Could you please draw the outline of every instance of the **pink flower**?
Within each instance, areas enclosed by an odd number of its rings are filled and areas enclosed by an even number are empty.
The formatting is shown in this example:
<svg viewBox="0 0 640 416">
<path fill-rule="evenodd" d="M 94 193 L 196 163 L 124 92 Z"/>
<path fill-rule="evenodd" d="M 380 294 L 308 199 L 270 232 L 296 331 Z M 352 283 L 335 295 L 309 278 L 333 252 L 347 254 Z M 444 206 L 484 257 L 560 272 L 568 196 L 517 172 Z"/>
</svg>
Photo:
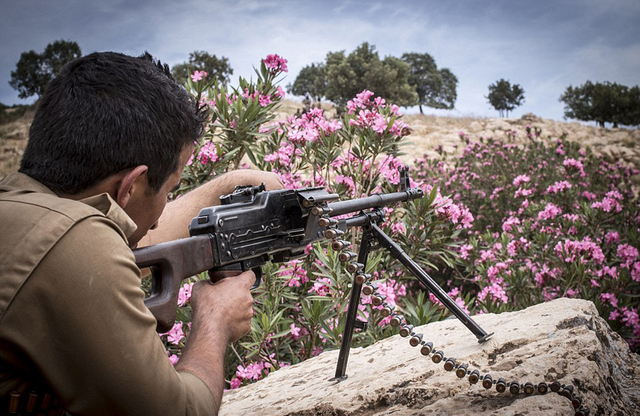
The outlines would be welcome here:
<svg viewBox="0 0 640 416">
<path fill-rule="evenodd" d="M 548 187 L 546 190 L 547 193 L 551 193 L 555 194 L 563 191 L 572 188 L 572 186 L 569 182 L 565 181 L 559 181 Z"/>
<path fill-rule="evenodd" d="M 301 336 L 301 334 L 302 328 L 296 326 L 295 323 L 291 323 L 290 328 L 290 333 L 291 337 L 295 340 L 299 339 Z"/>
<path fill-rule="evenodd" d="M 604 255 L 600 247 L 596 244 L 590 241 L 587 236 L 583 241 L 576 241 L 564 239 L 564 242 L 558 242 L 554 248 L 555 251 L 560 255 L 564 256 L 564 261 L 568 263 L 573 262 L 579 259 L 586 260 L 592 260 L 597 264 L 601 264 L 604 260 Z"/>
<path fill-rule="evenodd" d="M 517 187 L 518 187 L 523 183 L 528 182 L 530 181 L 530 177 L 527 175 L 518 175 L 513 181 L 513 185 Z"/>
<path fill-rule="evenodd" d="M 277 92 L 276 90 L 275 95 L 282 99 L 283 98 L 287 95 L 286 94 L 284 90 L 281 86 L 278 86 L 277 88 Z"/>
<path fill-rule="evenodd" d="M 201 80 L 205 77 L 209 75 L 208 74 L 206 71 L 202 71 L 196 70 L 191 76 L 191 78 L 193 82 L 197 82 Z"/>
<path fill-rule="evenodd" d="M 510 232 L 512 231 L 514 226 L 521 224 L 520 220 L 516 217 L 510 217 L 503 223 L 502 228 L 503 232 Z"/>
<path fill-rule="evenodd" d="M 617 256 L 621 259 L 623 267 L 628 267 L 637 259 L 639 254 L 638 249 L 630 245 L 626 244 L 618 245 L 617 252 Z"/>
<path fill-rule="evenodd" d="M 630 272 L 632 280 L 639 282 L 640 282 L 640 262 L 635 262 L 631 268 L 630 267 Z"/>
<path fill-rule="evenodd" d="M 552 203 L 547 203 L 544 210 L 538 213 L 538 219 L 541 220 L 552 219 L 554 218 L 558 215 L 562 213 L 562 210 L 558 207 Z"/>
<path fill-rule="evenodd" d="M 640 319 L 637 310 L 632 309 L 625 307 L 621 310 L 623 310 L 623 315 L 622 322 L 624 322 L 626 326 L 633 327 L 638 325 L 640 321 Z"/>
<path fill-rule="evenodd" d="M 469 252 L 473 250 L 473 246 L 469 244 L 464 244 L 466 245 L 461 246 L 460 251 L 460 257 L 463 259 L 467 259 L 469 255 Z"/>
<path fill-rule="evenodd" d="M 596 275 L 601 278 L 609 276 L 612 279 L 616 280 L 618 279 L 618 275 L 617 268 L 615 267 L 604 266 L 602 269 L 596 272 Z"/>
<path fill-rule="evenodd" d="M 355 190 L 355 184 L 353 178 L 348 176 L 340 175 L 336 175 L 334 179 L 336 183 L 345 185 L 352 192 L 356 191 Z"/>
<path fill-rule="evenodd" d="M 379 134 L 383 134 L 387 128 L 388 124 L 388 123 L 384 116 L 377 114 L 375 118 L 374 119 L 372 126 L 372 130 L 373 130 Z"/>
<path fill-rule="evenodd" d="M 280 72 L 288 72 L 287 63 L 288 61 L 276 54 L 270 54 L 264 59 L 262 61 L 272 74 Z"/>
<path fill-rule="evenodd" d="M 616 198 L 614 199 L 609 197 L 605 197 L 601 202 L 594 202 L 590 207 L 600 209 L 606 212 L 614 212 L 618 213 L 622 211 L 622 207 Z"/>
<path fill-rule="evenodd" d="M 600 300 L 604 303 L 610 303 L 613 307 L 617 308 L 618 306 L 618 301 L 614 293 L 601 293 L 600 296 Z"/>
<path fill-rule="evenodd" d="M 316 279 L 313 286 L 309 291 L 309 294 L 313 292 L 320 296 L 331 296 L 330 286 L 331 288 L 331 283 L 330 279 L 321 277 Z"/>
<path fill-rule="evenodd" d="M 301 267 L 303 261 L 297 260 L 293 260 L 285 265 L 281 266 L 280 270 L 281 270 L 278 274 L 279 277 L 291 277 L 286 283 L 288 287 L 299 287 L 303 284 L 309 282 L 306 270 Z"/>
<path fill-rule="evenodd" d="M 245 367 L 241 365 L 237 366 L 236 376 L 241 379 L 246 380 L 259 380 L 262 375 L 262 371 L 264 368 L 264 363 L 251 363 Z"/>
<path fill-rule="evenodd" d="M 175 345 L 179 345 L 180 341 L 185 338 L 183 330 L 183 323 L 177 320 L 174 324 L 171 330 L 163 335 L 167 335 L 167 341 Z"/>
<path fill-rule="evenodd" d="M 189 300 L 191 296 L 192 290 L 194 283 L 185 283 L 180 289 L 179 293 L 178 302 L 178 306 L 184 306 Z"/>
<path fill-rule="evenodd" d="M 235 389 L 239 388 L 242 384 L 242 380 L 240 378 L 236 377 L 235 377 L 231 380 L 230 385 L 230 389 Z"/>
<path fill-rule="evenodd" d="M 174 354 L 170 354 L 169 357 L 169 361 L 170 359 L 171 364 L 175 366 L 179 360 L 179 358 L 178 356 Z M 168 353 L 169 355 L 169 352 Z"/>
<path fill-rule="evenodd" d="M 585 177 L 586 175 L 584 168 L 581 162 L 576 160 L 572 158 L 568 158 L 563 161 L 563 165 L 564 165 L 566 171 L 569 172 L 573 169 L 577 170 L 579 172 L 580 176 L 581 177 Z"/>
<path fill-rule="evenodd" d="M 200 149 L 198 153 L 195 158 L 198 161 L 204 165 L 211 163 L 214 163 L 219 160 L 218 151 L 215 144 L 211 142 L 206 142 Z"/>
<path fill-rule="evenodd" d="M 528 189 L 518 188 L 514 194 L 514 198 L 525 197 L 532 195 L 534 191 L 532 189 Z"/>
<path fill-rule="evenodd" d="M 347 102 L 347 107 L 350 114 L 354 114 L 359 109 L 365 109 L 372 106 L 370 99 L 374 93 L 368 90 L 363 90 L 361 93 L 357 94 L 355 98 Z"/>
<path fill-rule="evenodd" d="M 493 283 L 492 285 L 484 287 L 478 295 L 478 300 L 482 301 L 486 299 L 488 295 L 492 299 L 506 304 L 509 300 L 507 295 L 503 288 L 497 283 Z"/>
<path fill-rule="evenodd" d="M 259 97 L 259 105 L 262 107 L 267 107 L 268 104 L 272 103 L 271 97 L 269 96 L 260 94 Z"/>
<path fill-rule="evenodd" d="M 380 162 L 378 166 L 378 170 L 383 177 L 390 183 L 396 185 L 399 183 L 399 172 L 398 168 L 403 165 L 402 161 L 392 155 L 388 155 L 388 156 L 384 158 L 382 162 Z"/>
</svg>

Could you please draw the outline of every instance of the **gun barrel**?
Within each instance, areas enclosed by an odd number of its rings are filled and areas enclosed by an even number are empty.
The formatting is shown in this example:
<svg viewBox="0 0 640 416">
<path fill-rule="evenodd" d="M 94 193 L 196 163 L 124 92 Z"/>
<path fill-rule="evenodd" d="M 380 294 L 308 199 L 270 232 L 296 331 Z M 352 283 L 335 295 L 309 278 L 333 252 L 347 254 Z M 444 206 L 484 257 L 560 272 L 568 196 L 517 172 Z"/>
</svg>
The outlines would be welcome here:
<svg viewBox="0 0 640 416">
<path fill-rule="evenodd" d="M 408 190 L 386 194 L 378 194 L 367 197 L 350 200 L 340 201 L 329 203 L 328 206 L 330 210 L 329 215 L 333 217 L 345 214 L 372 208 L 378 208 L 396 203 L 421 198 L 424 196 L 422 189 L 406 189 Z"/>
</svg>

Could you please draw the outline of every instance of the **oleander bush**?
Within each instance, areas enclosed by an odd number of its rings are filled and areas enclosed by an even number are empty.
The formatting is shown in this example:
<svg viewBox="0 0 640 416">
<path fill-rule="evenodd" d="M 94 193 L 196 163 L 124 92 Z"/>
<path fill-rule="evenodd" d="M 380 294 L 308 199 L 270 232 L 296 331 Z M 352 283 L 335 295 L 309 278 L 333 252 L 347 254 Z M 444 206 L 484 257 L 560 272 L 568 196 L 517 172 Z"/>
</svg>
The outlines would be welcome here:
<svg viewBox="0 0 640 416">
<path fill-rule="evenodd" d="M 410 169 L 411 186 L 424 190 L 424 198 L 385 209 L 384 231 L 430 274 L 464 310 L 472 314 L 515 310 L 561 296 L 593 300 L 602 316 L 636 349 L 640 342 L 637 305 L 640 292 L 640 260 L 638 256 L 638 203 L 629 180 L 638 171 L 595 155 L 564 138 L 549 146 L 537 128 L 527 128 L 528 142 L 524 145 L 514 144 L 514 132 L 507 132 L 504 138 L 472 138 L 461 132 L 465 148 L 460 158 L 440 152 L 440 157 L 418 159 Z M 397 191 L 402 144 L 409 131 L 398 108 L 366 90 L 349 101 L 343 117 L 331 119 L 319 108 L 278 121 L 274 115 L 285 92 L 276 85 L 288 62 L 275 54 L 262 61 L 255 81 L 240 79 L 238 88 L 219 86 L 200 70 L 191 75 L 186 86 L 202 104 L 211 108 L 211 122 L 183 174 L 182 185 L 177 196 L 226 171 L 244 167 L 247 160 L 256 168 L 277 172 L 289 189 L 319 185 L 347 200 L 379 192 Z M 250 333 L 231 347 L 226 358 L 226 379 L 231 389 L 250 383 L 281 367 L 295 364 L 329 349 L 340 348 L 352 278 L 326 241 L 307 246 L 307 256 L 284 264 L 269 264 L 263 268 L 262 285 L 254 291 L 255 311 Z M 374 250 L 366 266 L 385 301 L 410 324 L 420 325 L 448 317 L 448 310 L 420 286 L 411 275 L 384 250 Z M 369 321 L 368 330 L 355 332 L 353 346 L 369 345 L 396 332 L 378 306 L 372 306 L 371 296 L 362 296 L 358 319 Z M 189 330 L 190 310 L 188 305 L 191 283 L 185 282 L 179 301 L 178 320 L 171 331 L 161 336 L 172 360 L 177 360 Z M 357 249 L 361 230 L 354 228 L 343 237 Z"/>
<path fill-rule="evenodd" d="M 597 155 L 564 137 L 550 144 L 540 138 L 540 130 L 527 126 L 527 143 L 519 146 L 513 144 L 515 132 L 507 132 L 504 138 L 482 138 L 472 142 L 466 133 L 459 134 L 466 146 L 461 156 L 453 160 L 441 152 L 440 160 L 423 159 L 418 161 L 419 178 L 439 187 L 440 191 L 468 207 L 474 216 L 474 224 L 459 249 L 459 265 L 446 271 L 451 287 L 466 287 L 477 299 L 476 306 L 487 312 L 499 312 L 517 309 L 560 297 L 576 297 L 593 301 L 603 318 L 637 350 L 640 346 L 640 327 L 638 316 L 640 289 L 640 261 L 638 257 L 640 212 L 632 181 L 638 170 L 609 158 Z"/>
</svg>

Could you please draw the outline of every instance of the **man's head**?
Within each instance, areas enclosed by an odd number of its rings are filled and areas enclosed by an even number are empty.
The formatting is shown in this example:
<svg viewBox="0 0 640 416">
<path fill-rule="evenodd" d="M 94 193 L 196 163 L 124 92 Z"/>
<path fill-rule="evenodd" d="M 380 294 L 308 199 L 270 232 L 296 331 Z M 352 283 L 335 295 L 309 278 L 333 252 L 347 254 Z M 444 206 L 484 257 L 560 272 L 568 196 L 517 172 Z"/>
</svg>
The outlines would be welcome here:
<svg viewBox="0 0 640 416">
<path fill-rule="evenodd" d="M 140 166 L 147 166 L 146 178 L 151 191 L 159 192 L 166 181 L 180 166 L 181 152 L 201 136 L 206 115 L 196 104 L 190 95 L 172 79 L 168 67 L 154 62 L 149 53 L 137 58 L 115 53 L 107 52 L 88 55 L 68 63 L 51 82 L 40 99 L 30 131 L 29 138 L 19 171 L 36 179 L 59 194 L 76 195 L 94 186 L 112 175 Z"/>
</svg>

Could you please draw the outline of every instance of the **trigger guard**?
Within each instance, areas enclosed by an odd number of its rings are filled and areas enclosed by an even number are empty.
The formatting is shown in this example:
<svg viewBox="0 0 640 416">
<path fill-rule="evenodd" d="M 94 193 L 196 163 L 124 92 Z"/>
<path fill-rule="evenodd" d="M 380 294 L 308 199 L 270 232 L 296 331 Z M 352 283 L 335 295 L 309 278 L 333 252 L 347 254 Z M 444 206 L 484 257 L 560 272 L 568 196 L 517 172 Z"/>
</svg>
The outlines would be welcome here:
<svg viewBox="0 0 640 416">
<path fill-rule="evenodd" d="M 251 288 L 251 290 L 252 290 L 260 286 L 262 274 L 262 270 L 261 267 L 256 267 L 251 270 L 254 272 L 255 276 L 256 277 L 255 282 Z"/>
</svg>

